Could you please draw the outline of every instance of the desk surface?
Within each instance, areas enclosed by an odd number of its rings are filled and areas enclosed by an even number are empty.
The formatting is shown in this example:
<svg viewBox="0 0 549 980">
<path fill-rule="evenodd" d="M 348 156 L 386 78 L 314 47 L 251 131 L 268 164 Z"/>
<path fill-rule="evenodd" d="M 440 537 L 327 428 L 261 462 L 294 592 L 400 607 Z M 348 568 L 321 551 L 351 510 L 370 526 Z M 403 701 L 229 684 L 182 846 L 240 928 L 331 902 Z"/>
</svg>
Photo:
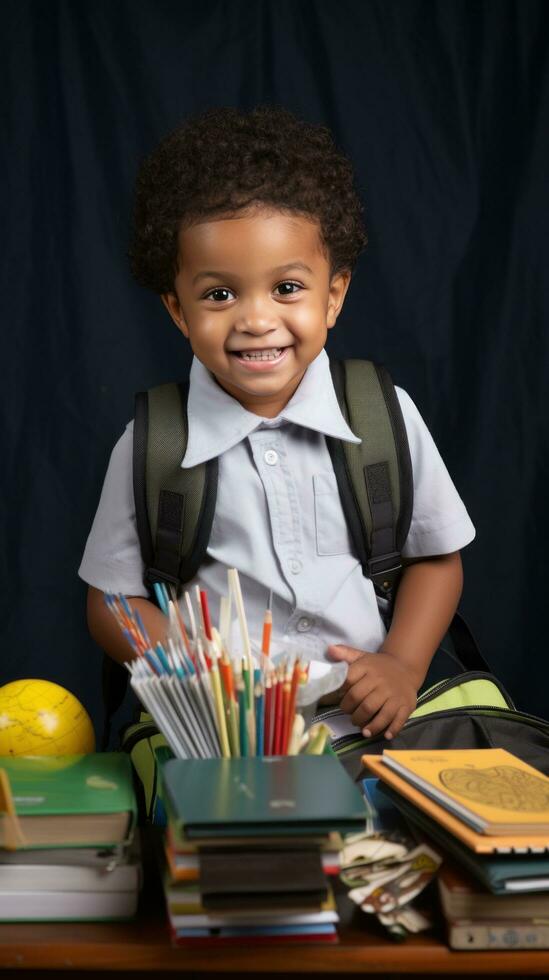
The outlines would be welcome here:
<svg viewBox="0 0 549 980">
<path fill-rule="evenodd" d="M 315 945 L 238 946 L 224 947 L 179 948 L 171 946 L 159 877 L 150 857 L 146 855 L 145 872 L 146 886 L 142 894 L 137 919 L 127 923 L 33 923 L 0 925 L 0 969 L 19 972 L 27 978 L 44 971 L 86 971 L 89 979 L 94 973 L 105 978 L 105 973 L 174 972 L 199 974 L 203 978 L 236 973 L 269 976 L 284 973 L 286 977 L 311 973 L 339 975 L 357 973 L 369 975 L 413 974 L 434 975 L 451 974 L 472 977 L 487 974 L 505 976 L 549 975 L 549 951 L 453 952 L 445 945 L 442 926 L 430 932 L 410 937 L 400 944 L 388 939 L 382 927 L 350 902 L 342 891 L 337 897 L 341 920 L 338 928 L 340 942 L 331 946 Z"/>
</svg>

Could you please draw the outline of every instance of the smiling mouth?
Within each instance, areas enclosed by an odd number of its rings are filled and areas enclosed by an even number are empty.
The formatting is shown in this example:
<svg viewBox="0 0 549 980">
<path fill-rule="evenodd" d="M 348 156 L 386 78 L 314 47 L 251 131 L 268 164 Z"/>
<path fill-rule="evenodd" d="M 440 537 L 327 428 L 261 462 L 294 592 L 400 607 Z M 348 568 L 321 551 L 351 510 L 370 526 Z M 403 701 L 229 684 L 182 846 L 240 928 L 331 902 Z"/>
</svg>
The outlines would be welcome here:
<svg viewBox="0 0 549 980">
<path fill-rule="evenodd" d="M 252 361 L 266 361 L 275 360 L 288 348 L 282 347 L 272 347 L 263 349 L 236 351 L 231 351 L 231 354 L 243 360 Z"/>
</svg>

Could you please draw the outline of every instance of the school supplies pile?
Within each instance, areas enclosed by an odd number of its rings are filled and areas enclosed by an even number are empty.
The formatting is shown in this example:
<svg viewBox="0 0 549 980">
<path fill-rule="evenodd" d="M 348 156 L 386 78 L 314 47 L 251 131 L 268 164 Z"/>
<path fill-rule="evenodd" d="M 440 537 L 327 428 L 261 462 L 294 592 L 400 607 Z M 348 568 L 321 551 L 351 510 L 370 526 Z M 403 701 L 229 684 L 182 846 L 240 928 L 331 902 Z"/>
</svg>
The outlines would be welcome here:
<svg viewBox="0 0 549 980">
<path fill-rule="evenodd" d="M 347 896 L 365 912 L 374 915 L 394 939 L 399 940 L 430 927 L 433 923 L 428 910 L 419 908 L 415 900 L 431 881 L 441 863 L 440 853 L 424 841 L 418 844 L 398 810 L 378 789 L 378 779 L 368 778 L 361 782 L 367 808 L 366 828 L 364 833 L 347 836 L 340 857 L 341 866 L 340 879 L 350 890 Z"/>
<path fill-rule="evenodd" d="M 305 731 L 304 715 L 297 711 L 298 704 L 307 700 L 309 665 L 301 664 L 299 656 L 287 657 L 275 665 L 269 654 L 272 619 L 270 608 L 266 610 L 259 660 L 253 657 L 237 569 L 228 570 L 228 596 L 221 597 L 219 630 L 212 626 L 207 593 L 195 587 L 195 608 L 189 592 L 184 597 L 189 623 L 187 629 L 178 604 L 162 582 L 154 584 L 158 601 L 167 618 L 166 642 L 152 645 L 138 610 L 134 610 L 124 596 L 106 595 L 106 603 L 137 655 L 128 665 L 132 687 L 153 718 L 177 758 L 192 758 L 294 755 L 300 753 L 321 754 L 326 747 L 330 730 L 321 723 Z M 233 601 L 237 611 L 242 643 L 242 655 L 232 655 L 228 645 Z"/>
<path fill-rule="evenodd" d="M 336 942 L 338 914 L 328 876 L 338 873 L 342 834 L 364 827 L 365 811 L 361 794 L 335 758 L 329 754 L 320 757 L 302 755 L 294 757 L 188 760 L 169 760 L 162 768 L 162 796 L 169 819 L 165 848 L 164 890 L 173 941 L 179 945 L 250 942 Z"/>
<path fill-rule="evenodd" d="M 463 880 L 459 887 L 449 871 L 441 878 L 439 886 L 442 908 L 447 920 L 449 943 L 456 948 L 548 948 L 547 930 L 536 928 L 543 925 L 543 909 L 549 909 L 549 779 L 507 751 L 500 749 L 467 750 L 385 752 L 382 757 L 364 755 L 364 762 L 383 782 L 383 791 L 394 803 L 412 826 L 435 843 Z M 481 914 L 482 920 L 474 930 L 466 910 Z M 469 890 L 466 902 L 454 898 L 459 888 Z M 514 932 L 506 929 L 512 916 L 515 921 Z"/>
<path fill-rule="evenodd" d="M 0 757 L 0 921 L 78 921 L 126 919 L 135 914 L 141 878 L 141 870 L 137 842 L 134 838 L 136 810 L 130 763 L 125 755 L 116 753 L 52 757 Z"/>
</svg>

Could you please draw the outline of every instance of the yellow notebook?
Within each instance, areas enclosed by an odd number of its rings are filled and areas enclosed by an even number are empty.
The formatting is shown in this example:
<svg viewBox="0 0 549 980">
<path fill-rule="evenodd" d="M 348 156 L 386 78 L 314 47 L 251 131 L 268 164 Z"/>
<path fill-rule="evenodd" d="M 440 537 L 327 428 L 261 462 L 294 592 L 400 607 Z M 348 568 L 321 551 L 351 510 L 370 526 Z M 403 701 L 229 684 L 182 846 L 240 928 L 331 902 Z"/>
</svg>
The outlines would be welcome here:
<svg viewBox="0 0 549 980">
<path fill-rule="evenodd" d="M 457 749 L 453 750 L 432 750 L 384 751 L 382 762 L 422 792 L 479 833 L 491 835 L 549 833 L 549 778 L 504 749 Z"/>
<path fill-rule="evenodd" d="M 543 834 L 537 832 L 527 835 L 514 834 L 498 835 L 479 834 L 417 789 L 382 762 L 384 756 L 374 755 L 363 755 L 362 761 L 377 777 L 392 787 L 400 794 L 429 815 L 474 851 L 482 854 L 515 852 L 520 853 L 549 851 L 549 833 Z"/>
</svg>

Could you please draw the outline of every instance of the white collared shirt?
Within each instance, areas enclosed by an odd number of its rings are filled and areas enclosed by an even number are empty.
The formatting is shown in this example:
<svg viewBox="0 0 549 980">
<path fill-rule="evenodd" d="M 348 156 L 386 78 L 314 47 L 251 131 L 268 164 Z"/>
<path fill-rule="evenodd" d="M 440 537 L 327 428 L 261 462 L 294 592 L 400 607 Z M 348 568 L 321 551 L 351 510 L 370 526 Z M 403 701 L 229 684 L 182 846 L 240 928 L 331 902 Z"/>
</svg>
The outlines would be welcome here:
<svg viewBox="0 0 549 980">
<path fill-rule="evenodd" d="M 227 593 L 227 568 L 236 567 L 239 572 L 251 638 L 260 644 L 264 610 L 272 589 L 273 628 L 271 650 L 300 649 L 307 658 L 324 659 L 328 643 L 344 643 L 363 650 L 376 651 L 386 635 L 371 582 L 363 576 L 359 560 L 354 556 L 325 435 L 360 444 L 343 417 L 334 391 L 327 353 L 323 350 L 309 367 L 292 398 L 276 419 L 265 419 L 248 411 L 224 390 L 196 357 L 191 368 L 188 408 L 189 438 L 182 466 L 190 467 L 218 455 L 219 469 L 215 514 L 206 559 L 187 589 L 197 584 L 207 590 L 213 622 L 218 622 L 220 597 Z M 100 590 L 147 597 L 135 518 L 132 481 L 133 423 L 129 423 L 113 450 L 98 507 L 79 571 L 80 577 Z M 475 529 L 418 410 L 406 392 L 397 388 L 410 446 L 414 484 L 414 504 L 411 526 L 402 554 L 407 557 L 424 557 L 457 551 L 474 539 Z"/>
</svg>

